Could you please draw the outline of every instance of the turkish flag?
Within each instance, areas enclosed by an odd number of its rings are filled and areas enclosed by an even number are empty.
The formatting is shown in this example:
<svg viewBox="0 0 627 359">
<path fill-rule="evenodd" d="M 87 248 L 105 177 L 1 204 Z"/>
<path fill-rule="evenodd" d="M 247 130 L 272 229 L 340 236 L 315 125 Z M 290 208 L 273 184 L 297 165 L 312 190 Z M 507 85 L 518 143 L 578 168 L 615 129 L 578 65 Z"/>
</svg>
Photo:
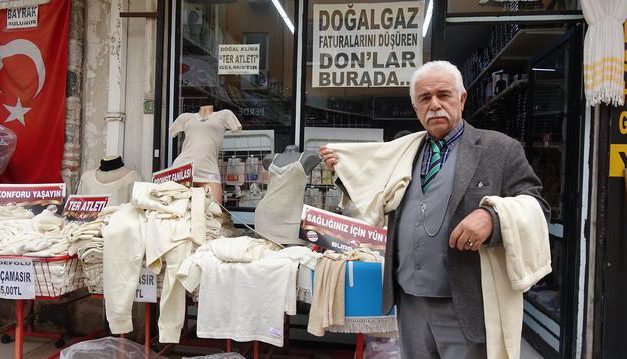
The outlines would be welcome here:
<svg viewBox="0 0 627 359">
<path fill-rule="evenodd" d="M 17 134 L 17 146 L 5 172 L 0 175 L 0 183 L 54 183 L 61 182 L 61 164 L 64 148 L 64 136 L 66 105 L 66 84 L 68 53 L 68 30 L 70 14 L 69 0 L 52 0 L 47 4 L 22 8 L 0 10 L 0 125 L 8 127 Z"/>
</svg>

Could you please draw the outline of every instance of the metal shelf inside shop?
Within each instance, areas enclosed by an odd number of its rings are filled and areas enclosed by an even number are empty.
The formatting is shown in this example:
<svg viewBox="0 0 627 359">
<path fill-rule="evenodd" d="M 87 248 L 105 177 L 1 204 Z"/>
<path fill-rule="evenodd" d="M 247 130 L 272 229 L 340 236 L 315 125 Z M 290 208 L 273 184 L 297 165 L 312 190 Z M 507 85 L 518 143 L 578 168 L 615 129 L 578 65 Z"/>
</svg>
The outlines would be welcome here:
<svg viewBox="0 0 627 359">
<path fill-rule="evenodd" d="M 520 29 L 513 37 L 489 63 L 475 78 L 467 87 L 468 91 L 478 84 L 485 75 L 495 70 L 504 69 L 521 68 L 526 66 L 530 58 L 529 55 L 537 52 L 538 50 L 546 47 L 558 39 L 564 34 L 564 30 L 559 28 L 552 28 L 548 29 Z"/>
</svg>

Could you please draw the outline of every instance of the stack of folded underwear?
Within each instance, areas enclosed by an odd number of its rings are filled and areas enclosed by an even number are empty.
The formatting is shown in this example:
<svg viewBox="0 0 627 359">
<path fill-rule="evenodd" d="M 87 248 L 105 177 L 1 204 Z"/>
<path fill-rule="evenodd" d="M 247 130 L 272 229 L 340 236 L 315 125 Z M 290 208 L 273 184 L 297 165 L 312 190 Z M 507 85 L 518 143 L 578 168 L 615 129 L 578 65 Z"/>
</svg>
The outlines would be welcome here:
<svg viewBox="0 0 627 359">
<path fill-rule="evenodd" d="M 83 267 L 85 274 L 85 282 L 90 293 L 102 293 L 103 279 L 103 254 L 104 242 L 101 231 L 102 227 L 108 224 L 111 215 L 117 211 L 118 207 L 107 207 L 101 212 L 96 220 L 79 225 L 70 235 L 70 240 L 69 255 L 77 255 Z"/>
</svg>

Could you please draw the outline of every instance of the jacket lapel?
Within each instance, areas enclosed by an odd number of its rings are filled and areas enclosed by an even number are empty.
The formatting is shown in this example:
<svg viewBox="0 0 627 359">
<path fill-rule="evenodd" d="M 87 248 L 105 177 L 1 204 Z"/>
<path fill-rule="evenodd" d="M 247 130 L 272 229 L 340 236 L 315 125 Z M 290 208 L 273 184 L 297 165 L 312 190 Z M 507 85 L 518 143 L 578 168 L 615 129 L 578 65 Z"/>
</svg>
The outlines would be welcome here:
<svg viewBox="0 0 627 359">
<path fill-rule="evenodd" d="M 483 152 L 484 147 L 477 144 L 479 140 L 479 136 L 475 128 L 466 122 L 463 135 L 461 136 L 457 155 L 451 201 L 451 213 L 455 213 L 459 205 L 462 198 L 466 192 L 468 186 L 476 171 Z"/>
</svg>

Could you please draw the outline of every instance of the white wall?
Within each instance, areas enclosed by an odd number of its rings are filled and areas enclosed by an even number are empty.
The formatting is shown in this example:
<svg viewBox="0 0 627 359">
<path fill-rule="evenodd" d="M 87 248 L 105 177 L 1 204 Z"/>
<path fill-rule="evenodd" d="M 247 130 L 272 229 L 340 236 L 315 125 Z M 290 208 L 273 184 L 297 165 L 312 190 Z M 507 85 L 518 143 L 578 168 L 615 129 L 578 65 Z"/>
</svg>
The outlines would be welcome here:
<svg viewBox="0 0 627 359">
<path fill-rule="evenodd" d="M 85 29 L 85 43 L 83 63 L 83 104 L 81 144 L 82 148 L 81 165 L 81 173 L 88 169 L 98 168 L 99 160 L 105 155 L 105 116 L 107 105 L 108 71 L 108 43 L 110 0 L 91 0 L 86 2 Z"/>
<path fill-rule="evenodd" d="M 154 42 L 156 27 L 156 18 L 125 18 L 127 29 L 126 34 L 127 38 L 121 43 L 126 44 L 125 75 L 120 84 L 125 90 L 124 107 L 125 117 L 122 155 L 126 166 L 139 172 L 144 180 L 149 179 L 152 172 L 152 158 L 153 118 L 152 114 L 144 114 L 144 100 L 153 100 L 155 58 L 153 45 L 147 49 L 146 45 L 147 41 Z M 81 172 L 98 167 L 100 159 L 106 154 L 106 118 L 109 91 L 110 71 L 109 65 L 111 48 L 109 39 L 111 6 L 111 0 L 86 1 L 86 28 L 84 62 L 84 74 L 83 87 L 84 99 Z M 156 11 L 156 0 L 138 1 L 132 0 L 127 11 Z"/>
</svg>

